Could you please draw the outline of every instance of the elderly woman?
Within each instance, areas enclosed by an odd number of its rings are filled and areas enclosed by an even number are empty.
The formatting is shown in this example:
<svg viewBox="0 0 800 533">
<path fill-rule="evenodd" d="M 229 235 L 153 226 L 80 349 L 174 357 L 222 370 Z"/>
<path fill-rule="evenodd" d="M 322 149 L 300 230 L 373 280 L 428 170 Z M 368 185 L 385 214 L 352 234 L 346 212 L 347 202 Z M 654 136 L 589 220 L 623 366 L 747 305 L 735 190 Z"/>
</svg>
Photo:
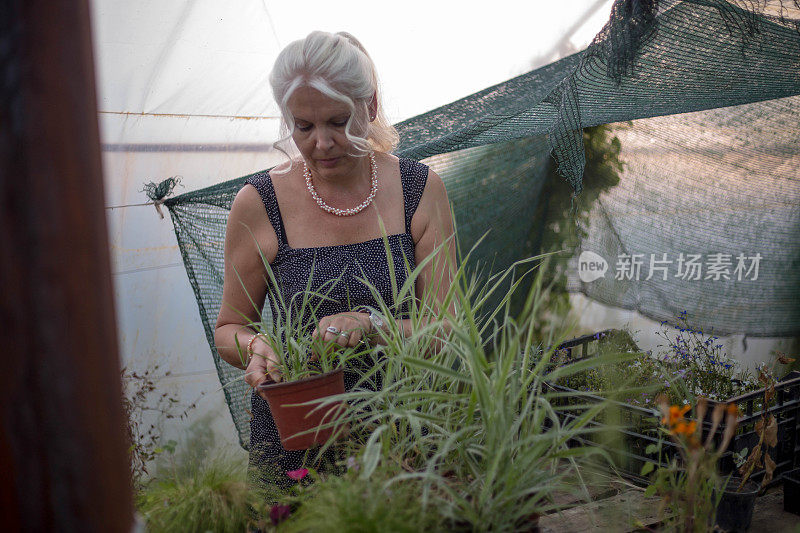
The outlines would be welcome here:
<svg viewBox="0 0 800 533">
<path fill-rule="evenodd" d="M 315 32 L 290 44 L 279 55 L 269 79 L 281 113 L 286 137 L 275 146 L 293 143 L 300 155 L 270 171 L 252 175 L 233 201 L 227 226 L 223 299 L 214 335 L 220 356 L 231 365 L 243 368 L 238 346 L 246 348 L 246 382 L 254 388 L 267 379 L 280 381 L 275 352 L 246 325 L 260 319 L 251 301 L 260 309 L 266 298 L 281 295 L 286 303 L 296 294 L 306 290 L 310 276 L 313 289 L 337 279 L 327 298 L 316 311 L 313 334 L 349 347 L 362 341 L 381 342 L 382 319 L 362 309 L 379 306 L 362 277 L 379 289 L 382 300 L 393 307 L 390 264 L 394 265 L 397 287 L 407 279 L 406 262 L 413 268 L 443 243 L 451 260 L 453 252 L 447 241 L 454 231 L 447 196 L 441 178 L 421 163 L 392 155 L 398 136 L 383 112 L 375 67 L 361 44 L 348 33 Z M 305 453 L 283 450 L 267 403 L 255 390 L 252 396 L 251 463 L 264 469 L 273 466 L 283 472 L 301 467 Z M 450 261 L 431 261 L 414 282 L 418 298 L 435 286 L 439 302 L 448 287 Z M 261 253 L 276 275 L 277 287 L 269 283 Z M 388 236 L 390 263 L 382 236 L 381 221 Z M 410 334 L 410 321 L 399 316 L 405 334 Z M 346 379 L 346 387 L 353 387 L 352 379 Z"/>
</svg>

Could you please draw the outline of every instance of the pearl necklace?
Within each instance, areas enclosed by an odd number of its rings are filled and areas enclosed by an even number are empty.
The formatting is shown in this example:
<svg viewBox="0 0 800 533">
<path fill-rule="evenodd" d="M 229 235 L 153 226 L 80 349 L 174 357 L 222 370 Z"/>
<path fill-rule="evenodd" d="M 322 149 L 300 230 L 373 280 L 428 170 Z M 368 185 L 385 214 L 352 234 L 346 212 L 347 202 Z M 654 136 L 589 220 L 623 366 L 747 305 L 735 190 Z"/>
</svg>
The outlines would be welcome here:
<svg viewBox="0 0 800 533">
<path fill-rule="evenodd" d="M 313 185 L 311 172 L 304 159 L 304 170 L 303 172 L 307 187 L 312 197 L 320 208 L 329 213 L 339 216 L 351 216 L 360 212 L 370 205 L 376 194 L 378 186 L 377 175 L 377 167 L 373 151 L 369 153 L 371 169 L 371 189 L 369 194 L 365 200 L 354 208 L 346 209 L 341 209 L 330 206 L 318 195 Z"/>
</svg>

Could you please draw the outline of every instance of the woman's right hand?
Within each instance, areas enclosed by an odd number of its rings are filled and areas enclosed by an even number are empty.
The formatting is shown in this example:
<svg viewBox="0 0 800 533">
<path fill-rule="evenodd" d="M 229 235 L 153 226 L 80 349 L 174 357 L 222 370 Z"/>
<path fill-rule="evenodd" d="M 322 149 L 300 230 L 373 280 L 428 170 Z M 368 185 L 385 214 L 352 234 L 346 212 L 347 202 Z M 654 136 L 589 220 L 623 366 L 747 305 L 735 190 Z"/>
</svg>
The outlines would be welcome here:
<svg viewBox="0 0 800 533">
<path fill-rule="evenodd" d="M 260 384 L 267 382 L 280 382 L 282 378 L 278 364 L 278 360 L 272 349 L 263 339 L 259 337 L 252 342 L 252 356 L 248 365 L 245 371 L 245 380 L 248 385 L 256 390 L 262 398 L 266 399 L 265 393 L 257 388 Z"/>
</svg>

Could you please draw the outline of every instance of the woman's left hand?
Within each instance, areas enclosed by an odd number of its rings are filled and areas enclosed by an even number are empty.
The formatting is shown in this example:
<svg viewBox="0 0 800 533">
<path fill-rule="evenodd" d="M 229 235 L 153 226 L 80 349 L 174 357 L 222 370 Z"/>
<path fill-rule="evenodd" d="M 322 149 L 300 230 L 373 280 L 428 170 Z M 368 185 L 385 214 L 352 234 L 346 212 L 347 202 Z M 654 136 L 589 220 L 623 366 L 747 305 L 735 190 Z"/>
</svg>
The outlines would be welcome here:
<svg viewBox="0 0 800 533">
<path fill-rule="evenodd" d="M 323 342 L 334 342 L 343 347 L 349 347 L 356 346 L 362 339 L 367 341 L 372 327 L 368 314 L 361 312 L 351 311 L 328 316 L 322 318 L 315 329 L 312 333 L 312 338 L 317 339 L 319 336 Z"/>
</svg>

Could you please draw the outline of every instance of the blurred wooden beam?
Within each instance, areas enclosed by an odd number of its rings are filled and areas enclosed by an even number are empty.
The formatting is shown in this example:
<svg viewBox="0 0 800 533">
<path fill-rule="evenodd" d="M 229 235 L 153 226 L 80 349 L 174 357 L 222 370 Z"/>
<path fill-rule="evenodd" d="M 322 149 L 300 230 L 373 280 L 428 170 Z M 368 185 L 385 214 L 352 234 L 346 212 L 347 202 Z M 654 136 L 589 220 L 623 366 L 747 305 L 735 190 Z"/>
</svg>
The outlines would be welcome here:
<svg viewBox="0 0 800 533">
<path fill-rule="evenodd" d="M 107 237 L 88 0 L 0 0 L 0 290 L 0 475 L 0 514 L 3 531 L 131 531 L 132 509 L 122 407 L 115 319 Z"/>
</svg>

